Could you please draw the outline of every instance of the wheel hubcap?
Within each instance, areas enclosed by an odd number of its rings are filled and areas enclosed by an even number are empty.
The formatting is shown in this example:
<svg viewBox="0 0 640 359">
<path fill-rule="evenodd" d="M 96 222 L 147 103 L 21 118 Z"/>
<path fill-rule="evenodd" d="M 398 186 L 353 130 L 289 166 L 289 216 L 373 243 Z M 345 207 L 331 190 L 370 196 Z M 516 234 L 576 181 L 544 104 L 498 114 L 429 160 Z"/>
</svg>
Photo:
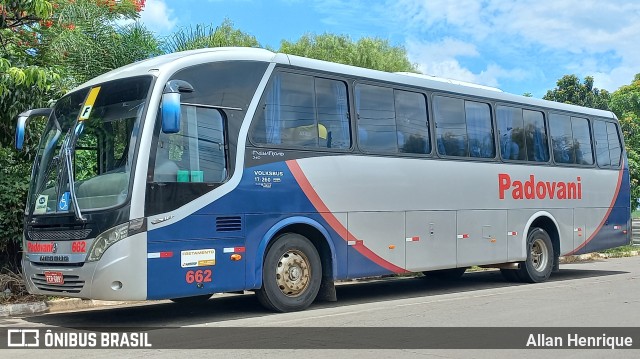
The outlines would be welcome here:
<svg viewBox="0 0 640 359">
<path fill-rule="evenodd" d="M 297 250 L 289 250 L 282 255 L 278 262 L 278 266 L 276 272 L 276 277 L 278 286 L 284 295 L 290 297 L 294 297 L 298 296 L 304 292 L 308 286 L 310 281 L 310 268 L 308 258 L 301 252 Z"/>
<path fill-rule="evenodd" d="M 532 244 L 531 250 L 531 254 L 532 264 L 535 270 L 539 272 L 543 271 L 546 268 L 548 260 L 548 249 L 546 243 L 541 239 L 535 239 Z"/>
</svg>

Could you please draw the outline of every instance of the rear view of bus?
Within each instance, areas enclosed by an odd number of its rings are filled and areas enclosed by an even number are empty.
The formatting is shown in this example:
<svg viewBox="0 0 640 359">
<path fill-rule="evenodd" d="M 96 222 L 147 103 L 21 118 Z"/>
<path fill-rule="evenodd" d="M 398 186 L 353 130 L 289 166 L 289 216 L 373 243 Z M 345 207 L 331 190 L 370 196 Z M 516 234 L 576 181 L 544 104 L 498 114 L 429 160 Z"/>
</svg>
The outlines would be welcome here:
<svg viewBox="0 0 640 359">
<path fill-rule="evenodd" d="M 253 49 L 218 48 L 165 55 L 120 68 L 87 82 L 57 101 L 53 108 L 28 110 L 19 116 L 15 143 L 22 148 L 27 122 L 43 116 L 47 121 L 38 146 L 25 214 L 23 269 L 30 293 L 111 300 L 171 299 L 177 302 L 202 302 L 215 293 L 253 291 L 265 307 L 281 312 L 306 309 L 316 299 L 336 300 L 334 280 L 422 272 L 428 277 L 457 277 L 473 264 L 500 268 L 507 280 L 541 283 L 558 267 L 558 257 L 619 246 L 630 242 L 629 173 L 619 125 L 613 113 L 516 96 L 481 87 L 400 74 L 392 74 Z"/>
</svg>

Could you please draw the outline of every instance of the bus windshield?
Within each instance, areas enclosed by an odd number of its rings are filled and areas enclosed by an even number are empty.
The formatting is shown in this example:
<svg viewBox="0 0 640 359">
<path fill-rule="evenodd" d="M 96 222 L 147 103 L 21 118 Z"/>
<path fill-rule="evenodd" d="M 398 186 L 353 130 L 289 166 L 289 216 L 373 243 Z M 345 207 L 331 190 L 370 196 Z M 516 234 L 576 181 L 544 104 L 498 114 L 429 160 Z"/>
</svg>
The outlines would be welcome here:
<svg viewBox="0 0 640 359">
<path fill-rule="evenodd" d="M 29 214 L 37 215 L 53 213 L 74 211 L 72 192 L 77 199 L 77 209 L 88 210 L 117 206 L 124 203 L 128 196 L 131 169 L 142 116 L 152 79 L 150 76 L 146 76 L 114 81 L 76 91 L 64 97 L 57 102 L 45 128 L 39 146 L 31 183 L 28 207 Z M 69 187 L 70 176 L 74 181 Z"/>
</svg>

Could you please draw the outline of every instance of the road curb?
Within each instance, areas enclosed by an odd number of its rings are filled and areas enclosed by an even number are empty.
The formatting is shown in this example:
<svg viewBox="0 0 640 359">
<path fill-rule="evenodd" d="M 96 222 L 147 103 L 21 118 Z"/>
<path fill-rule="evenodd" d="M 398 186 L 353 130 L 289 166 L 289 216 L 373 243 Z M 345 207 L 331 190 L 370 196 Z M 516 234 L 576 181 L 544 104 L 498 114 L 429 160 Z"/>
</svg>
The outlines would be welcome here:
<svg viewBox="0 0 640 359">
<path fill-rule="evenodd" d="M 127 301 L 113 301 L 91 300 L 75 298 L 70 298 L 68 299 L 62 299 L 51 301 L 43 301 L 27 303 L 10 304 L 0 305 L 0 318 L 6 317 L 19 316 L 34 314 L 51 313 L 76 310 L 104 307 L 128 304 L 140 303 L 141 302 Z"/>
</svg>

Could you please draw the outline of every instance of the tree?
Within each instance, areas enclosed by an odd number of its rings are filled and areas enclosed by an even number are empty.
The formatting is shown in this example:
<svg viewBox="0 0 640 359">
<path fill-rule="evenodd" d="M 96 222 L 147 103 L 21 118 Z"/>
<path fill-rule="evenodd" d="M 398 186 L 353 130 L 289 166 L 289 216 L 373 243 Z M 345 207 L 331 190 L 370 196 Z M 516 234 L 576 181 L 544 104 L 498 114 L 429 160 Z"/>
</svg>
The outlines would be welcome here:
<svg viewBox="0 0 640 359">
<path fill-rule="evenodd" d="M 608 106 L 610 98 L 610 94 L 607 90 L 602 90 L 593 87 L 594 80 L 593 77 L 587 76 L 581 85 L 580 80 L 576 75 L 566 75 L 557 81 L 557 85 L 555 89 L 547 91 L 543 98 L 547 100 L 571 104 L 598 109 L 609 110 Z"/>
<path fill-rule="evenodd" d="M 236 46 L 239 47 L 260 47 L 259 43 L 255 37 L 235 28 L 230 20 L 226 19 L 217 28 L 212 25 L 197 25 L 193 27 L 182 28 L 165 39 L 162 48 L 167 53 L 205 48 L 222 47 Z"/>
<path fill-rule="evenodd" d="M 282 41 L 279 51 L 284 53 L 350 65 L 390 72 L 417 72 L 416 66 L 409 61 L 406 51 L 402 46 L 391 46 L 387 40 L 365 37 L 355 42 L 347 36 L 326 33 L 321 35 L 309 34 L 303 35 L 297 42 Z"/>
<path fill-rule="evenodd" d="M 635 75 L 635 77 L 631 84 L 621 87 L 611 95 L 610 106 L 611 110 L 615 113 L 619 120 L 625 139 L 625 145 L 628 157 L 631 182 L 631 198 L 632 210 L 637 207 L 640 196 L 640 73 Z"/>
<path fill-rule="evenodd" d="M 45 106 L 68 90 L 88 78 L 122 65 L 145 58 L 158 52 L 157 43 L 145 29 L 138 25 L 120 27 L 114 24 L 116 20 L 136 19 L 144 4 L 145 0 L 3 0 L 0 4 L 0 200 L 3 204 L 0 208 L 0 270 L 6 262 L 15 264 L 12 259 L 19 251 L 22 226 L 22 219 L 31 166 L 36 141 L 26 141 L 27 151 L 19 153 L 12 150 L 16 115 L 26 109 Z M 84 58 L 78 55 L 81 49 L 92 58 Z"/>
</svg>

